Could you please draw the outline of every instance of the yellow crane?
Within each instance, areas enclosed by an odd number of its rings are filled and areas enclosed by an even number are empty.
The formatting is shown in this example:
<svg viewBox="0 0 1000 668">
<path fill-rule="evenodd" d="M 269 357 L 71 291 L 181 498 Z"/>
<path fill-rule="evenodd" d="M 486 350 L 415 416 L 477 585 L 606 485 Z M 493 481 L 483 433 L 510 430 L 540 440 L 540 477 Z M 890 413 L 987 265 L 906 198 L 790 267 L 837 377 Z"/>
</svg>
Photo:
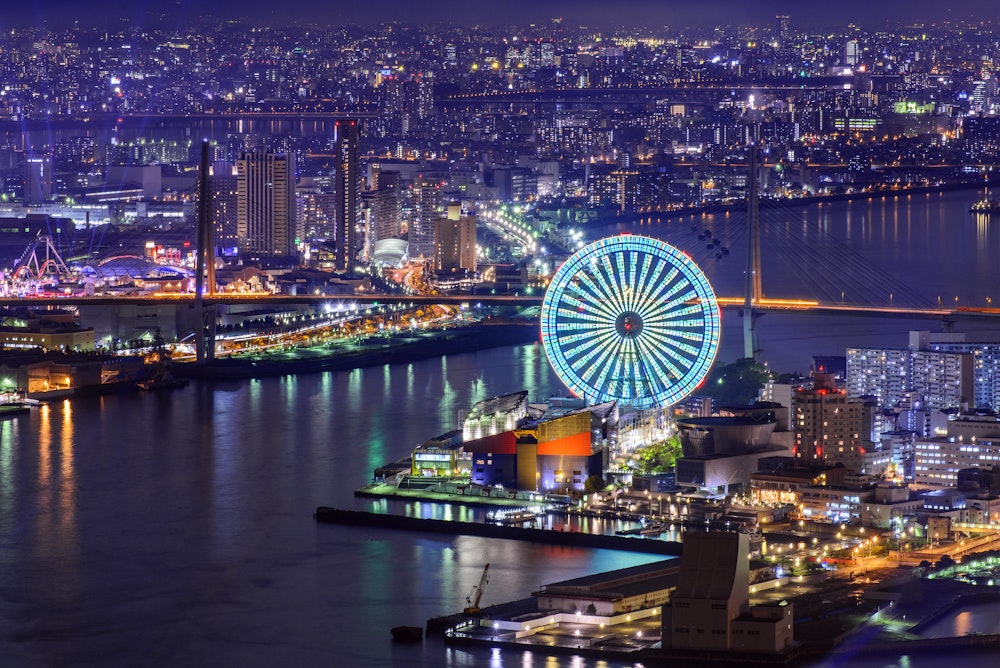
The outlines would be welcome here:
<svg viewBox="0 0 1000 668">
<path fill-rule="evenodd" d="M 479 582 L 470 595 L 466 599 L 467 607 L 464 608 L 464 613 L 469 614 L 474 614 L 480 611 L 480 604 L 488 579 L 490 565 L 488 562 L 485 566 Z"/>
</svg>

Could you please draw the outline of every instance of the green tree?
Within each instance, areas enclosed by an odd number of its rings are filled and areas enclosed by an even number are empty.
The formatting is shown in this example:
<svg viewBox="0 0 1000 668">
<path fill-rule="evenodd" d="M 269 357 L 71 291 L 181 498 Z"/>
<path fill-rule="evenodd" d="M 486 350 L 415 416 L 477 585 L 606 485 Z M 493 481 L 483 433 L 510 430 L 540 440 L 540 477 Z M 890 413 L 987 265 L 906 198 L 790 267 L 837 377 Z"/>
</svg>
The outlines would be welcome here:
<svg viewBox="0 0 1000 668">
<path fill-rule="evenodd" d="M 667 472 L 675 466 L 676 459 L 682 456 L 682 451 L 679 437 L 674 436 L 669 439 L 651 444 L 637 450 L 635 454 L 636 470 L 640 473 L 660 473 Z"/>
<path fill-rule="evenodd" d="M 755 401 L 759 391 L 772 376 L 771 372 L 763 365 L 750 358 L 742 358 L 731 364 L 715 365 L 709 374 L 703 391 L 714 399 L 717 404 L 725 406 L 738 406 L 750 404 Z"/>
</svg>

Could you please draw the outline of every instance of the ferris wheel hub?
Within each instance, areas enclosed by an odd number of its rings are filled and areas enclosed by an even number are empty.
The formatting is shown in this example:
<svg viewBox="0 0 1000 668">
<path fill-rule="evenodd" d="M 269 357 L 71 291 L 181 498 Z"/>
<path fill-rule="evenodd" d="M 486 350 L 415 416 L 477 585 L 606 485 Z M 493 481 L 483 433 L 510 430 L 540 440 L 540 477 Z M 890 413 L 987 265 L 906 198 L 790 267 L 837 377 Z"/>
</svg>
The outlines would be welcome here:
<svg viewBox="0 0 1000 668">
<path fill-rule="evenodd" d="M 619 335 L 625 338 L 629 337 L 633 338 L 637 337 L 641 334 L 643 327 L 643 322 L 642 318 L 639 314 L 632 311 L 628 311 L 621 314 L 617 319 L 615 324 L 615 328 Z"/>
</svg>

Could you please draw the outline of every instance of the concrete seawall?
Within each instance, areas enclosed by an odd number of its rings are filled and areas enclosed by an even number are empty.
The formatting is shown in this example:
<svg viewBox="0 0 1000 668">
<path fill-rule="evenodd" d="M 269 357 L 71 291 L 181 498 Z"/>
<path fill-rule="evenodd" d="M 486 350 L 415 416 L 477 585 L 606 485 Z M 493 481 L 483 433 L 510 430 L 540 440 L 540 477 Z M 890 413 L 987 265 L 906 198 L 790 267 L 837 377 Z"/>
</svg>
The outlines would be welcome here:
<svg viewBox="0 0 1000 668">
<path fill-rule="evenodd" d="M 317 522 L 380 528 L 474 536 L 513 540 L 519 540 L 543 544 L 585 548 L 607 549 L 673 556 L 679 556 L 681 552 L 681 543 L 639 538 L 590 534 L 572 531 L 557 531 L 480 523 L 445 521 L 340 509 L 322 506 L 317 508 L 314 517 Z"/>
</svg>

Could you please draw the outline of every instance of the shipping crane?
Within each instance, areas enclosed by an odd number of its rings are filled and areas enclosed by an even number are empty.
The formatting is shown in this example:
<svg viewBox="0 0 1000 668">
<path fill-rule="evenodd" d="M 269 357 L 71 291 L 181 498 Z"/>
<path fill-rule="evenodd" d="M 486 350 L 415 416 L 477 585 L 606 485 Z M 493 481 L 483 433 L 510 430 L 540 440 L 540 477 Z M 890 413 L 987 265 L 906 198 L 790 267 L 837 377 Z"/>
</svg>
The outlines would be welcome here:
<svg viewBox="0 0 1000 668">
<path fill-rule="evenodd" d="M 480 581 L 471 594 L 466 598 L 467 606 L 463 612 L 467 614 L 474 614 L 480 611 L 479 606 L 483 596 L 486 584 L 488 583 L 488 576 L 490 565 L 488 562 L 484 568 Z"/>
</svg>

